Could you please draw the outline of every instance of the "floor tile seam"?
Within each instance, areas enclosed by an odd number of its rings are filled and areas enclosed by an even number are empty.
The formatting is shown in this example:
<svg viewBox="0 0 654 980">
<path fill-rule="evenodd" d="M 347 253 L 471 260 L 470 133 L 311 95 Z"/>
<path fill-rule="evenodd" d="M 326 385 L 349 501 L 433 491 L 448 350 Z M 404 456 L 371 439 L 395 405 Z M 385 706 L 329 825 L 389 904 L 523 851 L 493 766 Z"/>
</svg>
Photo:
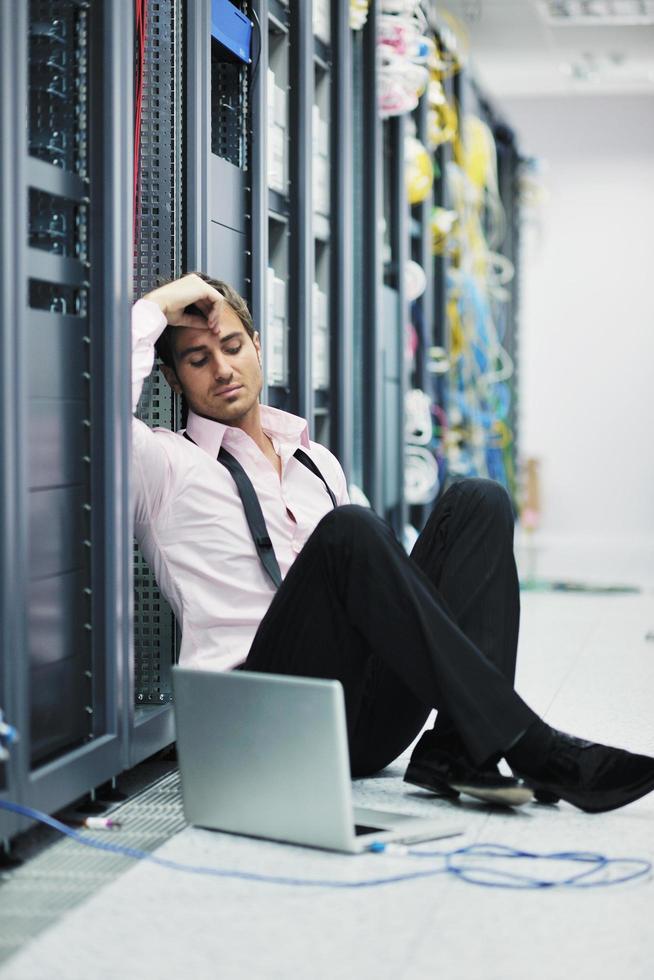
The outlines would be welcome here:
<svg viewBox="0 0 654 980">
<path fill-rule="evenodd" d="M 546 721 L 555 703 L 561 696 L 564 689 L 573 676 L 578 670 L 582 664 L 588 657 L 590 651 L 583 651 L 575 661 L 558 686 L 545 710 L 542 713 L 542 718 Z M 594 672 L 588 672 L 588 677 L 594 679 Z"/>
<path fill-rule="evenodd" d="M 470 833 L 467 832 L 461 837 L 466 838 L 470 837 L 473 839 L 468 842 L 472 844 L 477 844 L 485 833 L 488 826 L 491 822 L 494 815 L 493 813 L 489 811 L 483 815 L 483 819 L 478 824 L 476 823 L 477 828 L 476 832 Z M 466 846 L 462 843 L 455 846 Z"/>
<path fill-rule="evenodd" d="M 588 628 L 585 638 L 581 642 L 577 653 L 574 657 L 570 665 L 563 675 L 552 695 L 549 702 L 543 711 L 541 717 L 546 720 L 563 688 L 578 669 L 582 662 L 589 656 L 591 647 L 590 646 L 592 637 L 595 630 L 599 624 L 595 620 Z"/>
</svg>

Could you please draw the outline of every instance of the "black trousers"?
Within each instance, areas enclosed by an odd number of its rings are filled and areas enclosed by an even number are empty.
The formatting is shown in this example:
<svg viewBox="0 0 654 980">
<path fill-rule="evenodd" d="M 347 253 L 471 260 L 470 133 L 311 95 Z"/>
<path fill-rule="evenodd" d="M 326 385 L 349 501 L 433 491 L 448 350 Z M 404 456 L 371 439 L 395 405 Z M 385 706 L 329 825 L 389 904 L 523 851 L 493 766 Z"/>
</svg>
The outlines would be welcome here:
<svg viewBox="0 0 654 980">
<path fill-rule="evenodd" d="M 408 746 L 422 728 L 432 708 L 438 709 L 436 731 L 459 734 L 473 760 L 480 764 L 510 746 L 537 717 L 513 690 L 519 620 L 519 592 L 513 552 L 513 514 L 508 496 L 500 485 L 489 480 L 469 479 L 454 484 L 438 501 L 409 558 L 387 524 L 369 509 L 351 505 L 337 508 L 320 521 L 284 580 L 259 627 L 243 669 L 340 680 L 344 689 L 352 774 L 368 775 L 388 765 Z"/>
</svg>

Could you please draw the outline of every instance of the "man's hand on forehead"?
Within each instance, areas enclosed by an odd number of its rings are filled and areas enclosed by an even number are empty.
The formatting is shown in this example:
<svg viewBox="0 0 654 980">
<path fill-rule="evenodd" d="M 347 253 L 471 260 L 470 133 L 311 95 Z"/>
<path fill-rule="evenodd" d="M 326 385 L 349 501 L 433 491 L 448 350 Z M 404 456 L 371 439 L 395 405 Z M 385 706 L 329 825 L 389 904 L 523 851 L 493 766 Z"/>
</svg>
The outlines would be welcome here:
<svg viewBox="0 0 654 980">
<path fill-rule="evenodd" d="M 170 325 L 195 328 L 204 330 L 208 329 L 218 335 L 220 331 L 220 320 L 224 307 L 224 297 L 217 290 L 195 274 L 190 274 L 149 292 L 144 298 L 157 303 Z"/>
</svg>

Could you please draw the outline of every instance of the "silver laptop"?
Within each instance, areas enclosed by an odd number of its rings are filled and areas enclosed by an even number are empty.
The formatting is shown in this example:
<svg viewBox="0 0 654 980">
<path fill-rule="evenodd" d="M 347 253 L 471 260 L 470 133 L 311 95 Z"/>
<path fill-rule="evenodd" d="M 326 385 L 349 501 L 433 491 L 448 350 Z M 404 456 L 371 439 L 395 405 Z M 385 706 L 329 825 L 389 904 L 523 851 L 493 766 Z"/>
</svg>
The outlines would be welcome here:
<svg viewBox="0 0 654 980">
<path fill-rule="evenodd" d="M 362 852 L 376 842 L 413 842 L 457 835 L 462 829 L 440 816 L 428 819 L 352 805 L 351 786 L 343 691 L 341 682 L 238 671 L 225 673 L 174 667 L 173 682 L 178 754 L 185 814 L 188 822 L 205 828 L 346 852 Z"/>
</svg>

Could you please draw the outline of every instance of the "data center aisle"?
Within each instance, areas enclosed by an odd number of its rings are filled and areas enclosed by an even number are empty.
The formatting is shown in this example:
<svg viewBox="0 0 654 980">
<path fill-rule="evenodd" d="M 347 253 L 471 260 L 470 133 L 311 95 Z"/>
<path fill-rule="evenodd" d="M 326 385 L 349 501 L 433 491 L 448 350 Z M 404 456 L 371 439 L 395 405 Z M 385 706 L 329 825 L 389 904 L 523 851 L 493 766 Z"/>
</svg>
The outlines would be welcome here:
<svg viewBox="0 0 654 980">
<path fill-rule="evenodd" d="M 140 863 L 126 872 L 22 949 L 0 969 L 1 980 L 59 980 L 167 978 L 302 978 L 375 977 L 379 980 L 420 980 L 439 976 L 491 980 L 568 977 L 598 980 L 619 975 L 635 980 L 651 976 L 651 914 L 654 884 L 650 878 L 604 890 L 489 891 L 446 876 L 364 889 L 309 889 L 187 875 Z M 521 693 L 557 727 L 654 754 L 651 695 L 654 685 L 654 644 L 645 638 L 654 627 L 653 583 L 641 571 L 642 594 L 615 596 L 525 593 L 523 600 L 523 625 L 518 682 Z M 452 806 L 402 784 L 403 763 L 399 761 L 379 777 L 355 783 L 355 801 L 430 815 L 435 809 L 466 826 L 465 842 L 490 841 L 542 852 L 576 850 L 653 859 L 654 795 L 615 813 L 587 816 L 562 803 L 554 807 L 530 805 L 515 812 L 492 811 L 473 802 Z M 398 874 L 435 865 L 407 857 L 341 856 L 186 828 L 157 851 L 160 855 L 198 865 L 347 881 Z M 519 870 L 538 874 L 549 869 L 530 867 Z M 602 578 L 602 569 L 594 566 L 595 580 Z M 616 570 L 606 563 L 607 577 Z"/>
</svg>

